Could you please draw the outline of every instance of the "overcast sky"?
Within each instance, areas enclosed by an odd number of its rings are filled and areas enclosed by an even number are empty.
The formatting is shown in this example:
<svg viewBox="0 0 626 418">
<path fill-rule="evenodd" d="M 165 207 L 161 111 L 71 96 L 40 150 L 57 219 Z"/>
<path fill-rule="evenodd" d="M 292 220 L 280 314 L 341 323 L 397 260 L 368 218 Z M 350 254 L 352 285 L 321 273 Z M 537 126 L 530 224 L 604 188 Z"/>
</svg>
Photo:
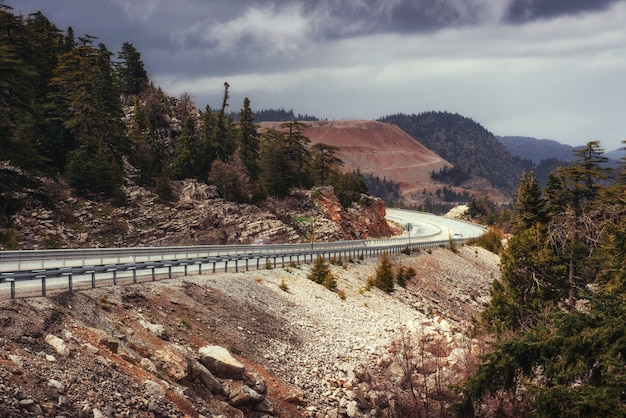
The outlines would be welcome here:
<svg viewBox="0 0 626 418">
<path fill-rule="evenodd" d="M 76 36 L 94 35 L 112 51 L 118 52 L 123 42 L 130 42 L 139 50 L 150 77 L 171 96 L 189 91 L 198 107 L 220 107 L 224 82 L 230 83 L 230 109 L 240 110 L 244 97 L 250 98 L 253 110 L 282 108 L 327 119 L 373 119 L 400 112 L 409 114 L 432 110 L 448 111 L 469 117 L 497 135 L 516 135 L 551 139 L 577 146 L 598 139 L 607 151 L 619 148 L 626 137 L 626 0 L 178 0 L 4 0 L 6 4 L 25 15 L 39 10 L 61 29 L 72 26 Z"/>
</svg>

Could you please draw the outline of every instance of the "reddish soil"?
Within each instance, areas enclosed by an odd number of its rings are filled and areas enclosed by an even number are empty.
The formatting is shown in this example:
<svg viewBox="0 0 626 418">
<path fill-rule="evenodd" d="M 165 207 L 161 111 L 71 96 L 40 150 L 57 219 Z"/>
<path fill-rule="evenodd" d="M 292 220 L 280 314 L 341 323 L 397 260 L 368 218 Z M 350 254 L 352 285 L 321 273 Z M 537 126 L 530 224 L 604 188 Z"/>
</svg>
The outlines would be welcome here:
<svg viewBox="0 0 626 418">
<path fill-rule="evenodd" d="M 340 148 L 337 156 L 343 160 L 344 164 L 343 169 L 351 171 L 359 169 L 363 173 L 376 175 L 381 179 L 390 180 L 399 184 L 403 192 L 422 190 L 432 191 L 441 186 L 434 183 L 429 176 L 432 171 L 437 171 L 446 166 L 453 167 L 450 163 L 421 144 L 395 125 L 379 122 L 363 120 L 348 120 L 346 121 L 327 121 L 305 122 L 309 127 L 306 132 L 306 136 L 310 139 L 312 144 L 323 143 L 336 146 Z M 272 122 L 263 122 L 260 127 L 271 128 L 277 128 L 280 123 Z"/>
</svg>

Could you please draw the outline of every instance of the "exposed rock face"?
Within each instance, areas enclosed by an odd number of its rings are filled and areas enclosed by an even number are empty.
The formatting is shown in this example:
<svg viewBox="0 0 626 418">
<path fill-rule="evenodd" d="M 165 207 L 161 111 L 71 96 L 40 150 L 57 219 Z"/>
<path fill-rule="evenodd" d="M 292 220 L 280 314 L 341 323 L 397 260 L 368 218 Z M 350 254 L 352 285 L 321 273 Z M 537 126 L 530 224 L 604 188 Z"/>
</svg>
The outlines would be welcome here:
<svg viewBox="0 0 626 418">
<path fill-rule="evenodd" d="M 344 210 L 334 194 L 331 188 L 322 188 L 315 200 L 315 205 L 320 208 L 325 219 L 329 220 L 335 224 L 339 230 L 339 235 L 348 239 L 353 239 L 373 237 L 384 237 L 394 234 L 389 225 L 385 222 L 380 222 L 380 219 L 384 219 L 386 214 L 386 209 L 383 202 L 379 199 L 372 198 L 368 196 L 363 195 L 359 203 L 355 204 L 346 210 Z"/>
<path fill-rule="evenodd" d="M 20 211 L 13 220 L 18 230 L 20 249 L 189 245 L 250 243 L 257 238 L 263 238 L 272 243 L 291 243 L 311 240 L 311 233 L 314 240 L 333 240 L 389 236 L 391 232 L 386 222 L 384 204 L 378 199 L 364 196 L 359 203 L 344 211 L 330 188 L 323 188 L 315 191 L 294 190 L 288 198 L 281 200 L 271 199 L 259 206 L 229 202 L 219 198 L 215 187 L 189 180 L 174 183 L 177 200 L 172 203 L 162 203 L 154 193 L 137 186 L 128 187 L 126 191 L 129 204 L 118 209 L 93 202 L 66 196 L 58 202 L 56 210 L 38 208 Z"/>
</svg>

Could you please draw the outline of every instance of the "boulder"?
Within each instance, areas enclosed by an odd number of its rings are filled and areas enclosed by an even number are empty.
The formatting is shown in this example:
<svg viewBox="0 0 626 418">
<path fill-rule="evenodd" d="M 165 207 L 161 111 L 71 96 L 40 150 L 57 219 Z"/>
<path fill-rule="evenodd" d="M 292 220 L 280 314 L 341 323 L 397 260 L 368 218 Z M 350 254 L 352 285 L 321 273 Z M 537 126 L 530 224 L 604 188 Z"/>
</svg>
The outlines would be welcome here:
<svg viewBox="0 0 626 418">
<path fill-rule="evenodd" d="M 45 342 L 52 347 L 53 347 L 58 354 L 63 356 L 67 356 L 71 353 L 65 342 L 60 338 L 50 334 L 45 337 Z"/>
<path fill-rule="evenodd" d="M 205 387 L 211 392 L 215 394 L 224 395 L 225 393 L 224 389 L 220 383 L 210 371 L 202 364 L 198 361 L 194 359 L 190 358 L 188 365 L 189 380 L 194 382 L 201 383 Z"/>
<path fill-rule="evenodd" d="M 199 361 L 211 371 L 215 376 L 232 379 L 241 379 L 245 370 L 245 366 L 234 358 L 227 349 L 219 346 L 204 346 L 199 349 Z"/>
<path fill-rule="evenodd" d="M 258 404 L 264 400 L 264 396 L 258 393 L 251 388 L 246 385 L 243 385 L 231 391 L 229 398 L 229 402 L 232 406 L 237 407 L 243 406 L 254 405 Z"/>
</svg>

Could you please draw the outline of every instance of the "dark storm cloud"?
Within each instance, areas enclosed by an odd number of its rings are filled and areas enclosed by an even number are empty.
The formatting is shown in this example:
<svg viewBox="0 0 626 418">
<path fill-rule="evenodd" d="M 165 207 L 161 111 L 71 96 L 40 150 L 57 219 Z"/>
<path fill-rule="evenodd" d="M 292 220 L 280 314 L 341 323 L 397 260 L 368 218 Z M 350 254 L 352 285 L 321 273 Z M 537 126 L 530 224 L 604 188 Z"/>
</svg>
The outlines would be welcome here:
<svg viewBox="0 0 626 418">
<path fill-rule="evenodd" d="M 511 6 L 507 15 L 507 19 L 512 22 L 517 22 L 517 23 L 530 21 L 536 19 L 543 19 L 574 15 L 582 13 L 601 11 L 606 9 L 613 4 L 617 3 L 617 0 L 515 0 Z"/>
<path fill-rule="evenodd" d="M 325 118 L 373 118 L 396 112 L 408 113 L 436 109 L 458 112 L 481 122 L 495 133 L 546 137 L 578 145 L 592 139 L 611 140 L 615 149 L 626 133 L 623 94 L 626 89 L 623 75 L 626 70 L 626 0 L 202 0 L 4 0 L 18 12 L 28 14 L 39 10 L 62 30 L 72 25 L 76 36 L 94 35 L 114 53 L 126 42 L 130 42 L 139 50 L 150 77 L 172 96 L 189 91 L 199 107 L 220 105 L 224 80 L 229 82 L 233 108 L 249 96 L 255 109 L 284 107 Z"/>
</svg>

